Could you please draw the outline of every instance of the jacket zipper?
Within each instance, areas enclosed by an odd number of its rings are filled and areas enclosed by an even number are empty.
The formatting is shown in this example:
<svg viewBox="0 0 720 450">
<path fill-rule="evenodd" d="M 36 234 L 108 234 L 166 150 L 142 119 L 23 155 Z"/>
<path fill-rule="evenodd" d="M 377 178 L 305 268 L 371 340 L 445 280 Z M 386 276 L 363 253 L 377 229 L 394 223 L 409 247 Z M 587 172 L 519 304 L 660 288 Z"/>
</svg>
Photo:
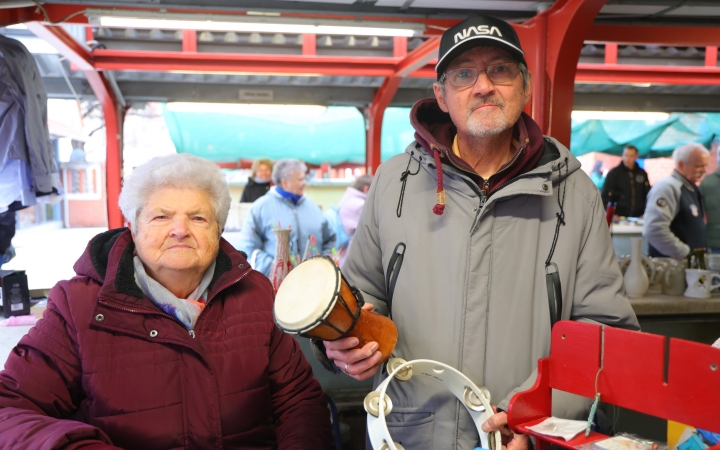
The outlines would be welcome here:
<svg viewBox="0 0 720 450">
<path fill-rule="evenodd" d="M 204 312 L 209 306 L 212 301 L 218 293 L 242 280 L 251 270 L 247 270 L 247 271 L 237 278 L 230 282 L 225 284 L 221 288 L 217 289 L 214 295 L 209 298 L 204 308 L 200 312 L 195 322 L 196 326 L 199 321 L 201 317 Z M 192 328 L 189 332 L 189 334 L 194 340 L 196 336 L 195 332 Z"/>
<path fill-rule="evenodd" d="M 633 171 L 628 171 L 628 174 L 630 178 L 631 196 L 631 209 L 629 213 L 631 217 L 634 213 L 635 211 L 635 187 Z"/>
</svg>

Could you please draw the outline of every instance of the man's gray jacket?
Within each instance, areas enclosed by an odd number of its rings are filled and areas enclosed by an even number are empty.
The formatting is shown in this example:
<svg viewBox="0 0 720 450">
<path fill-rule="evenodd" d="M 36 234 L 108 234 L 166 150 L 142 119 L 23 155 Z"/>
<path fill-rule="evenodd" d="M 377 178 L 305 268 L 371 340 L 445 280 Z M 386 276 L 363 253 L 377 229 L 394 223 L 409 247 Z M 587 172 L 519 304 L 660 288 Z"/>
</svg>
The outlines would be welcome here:
<svg viewBox="0 0 720 450">
<path fill-rule="evenodd" d="M 533 385 L 538 359 L 550 355 L 550 318 L 544 266 L 553 240 L 559 210 L 558 191 L 565 192 L 564 208 L 565 216 L 552 260 L 559 266 L 563 298 L 562 318 L 639 329 L 637 320 L 624 294 L 623 283 L 605 218 L 599 192 L 567 149 L 551 138 L 536 168 L 511 180 L 488 198 L 483 207 L 478 187 L 464 172 L 443 163 L 447 203 L 443 216 L 431 212 L 436 200 L 437 174 L 433 158 L 417 142 L 381 165 L 373 181 L 350 251 L 342 268 L 345 275 L 381 313 L 387 314 L 386 272 L 395 247 L 400 242 L 407 244 L 404 259 L 392 297 L 391 315 L 400 333 L 394 357 L 437 360 L 457 369 L 491 392 L 491 402 L 505 410 L 512 395 Z M 478 445 L 478 434 L 468 413 L 441 384 L 416 377 L 406 382 L 394 381 L 387 390 L 394 406 L 387 420 L 392 438 L 406 449 L 471 449 Z M 590 400 L 566 396 L 554 398 L 554 415 L 586 420 Z M 403 195 L 401 175 L 408 167 L 409 173 Z M 378 371 L 375 386 L 387 375 Z"/>
</svg>

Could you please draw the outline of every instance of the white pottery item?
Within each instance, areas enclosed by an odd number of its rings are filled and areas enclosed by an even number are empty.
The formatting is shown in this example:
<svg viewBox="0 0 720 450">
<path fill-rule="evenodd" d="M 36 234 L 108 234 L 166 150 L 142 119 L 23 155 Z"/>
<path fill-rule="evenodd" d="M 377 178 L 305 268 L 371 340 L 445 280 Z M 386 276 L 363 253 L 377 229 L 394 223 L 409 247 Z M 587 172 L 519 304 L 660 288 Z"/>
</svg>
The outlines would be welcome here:
<svg viewBox="0 0 720 450">
<path fill-rule="evenodd" d="M 685 297 L 698 298 L 709 298 L 712 290 L 716 288 L 720 287 L 720 275 L 711 271 L 699 269 L 687 269 L 685 271 L 687 287 L 684 293 Z"/>
<path fill-rule="evenodd" d="M 642 238 L 631 238 L 631 242 L 632 250 L 630 263 L 624 275 L 624 283 L 627 297 L 636 298 L 644 296 L 648 289 L 649 285 L 649 278 L 642 260 L 641 246 Z M 652 267 L 651 259 L 650 263 Z"/>
</svg>

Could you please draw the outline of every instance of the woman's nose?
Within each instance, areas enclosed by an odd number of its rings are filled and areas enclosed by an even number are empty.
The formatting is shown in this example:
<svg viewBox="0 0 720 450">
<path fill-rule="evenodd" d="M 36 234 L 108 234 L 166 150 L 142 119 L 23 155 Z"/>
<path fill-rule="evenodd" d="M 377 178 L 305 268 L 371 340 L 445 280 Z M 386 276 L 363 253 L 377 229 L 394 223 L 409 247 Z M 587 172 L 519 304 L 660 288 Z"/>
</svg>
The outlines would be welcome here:
<svg viewBox="0 0 720 450">
<path fill-rule="evenodd" d="M 188 220 L 185 218 L 175 218 L 172 223 L 172 229 L 171 231 L 173 235 L 179 236 L 183 236 L 187 235 L 188 231 Z"/>
</svg>

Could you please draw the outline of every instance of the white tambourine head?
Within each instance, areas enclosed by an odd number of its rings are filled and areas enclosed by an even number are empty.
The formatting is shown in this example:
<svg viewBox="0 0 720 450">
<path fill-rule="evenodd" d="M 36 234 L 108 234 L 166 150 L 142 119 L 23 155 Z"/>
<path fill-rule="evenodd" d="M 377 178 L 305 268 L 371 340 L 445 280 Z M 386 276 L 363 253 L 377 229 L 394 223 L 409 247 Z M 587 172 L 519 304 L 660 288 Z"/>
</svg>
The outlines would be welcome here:
<svg viewBox="0 0 720 450">
<path fill-rule="evenodd" d="M 337 300 L 336 294 L 340 284 L 340 273 L 331 262 L 324 258 L 319 257 L 310 259 L 300 264 L 291 271 L 282 282 L 275 297 L 274 312 L 276 323 L 286 332 L 304 332 L 311 325 L 321 319 L 326 318 Z"/>
</svg>

